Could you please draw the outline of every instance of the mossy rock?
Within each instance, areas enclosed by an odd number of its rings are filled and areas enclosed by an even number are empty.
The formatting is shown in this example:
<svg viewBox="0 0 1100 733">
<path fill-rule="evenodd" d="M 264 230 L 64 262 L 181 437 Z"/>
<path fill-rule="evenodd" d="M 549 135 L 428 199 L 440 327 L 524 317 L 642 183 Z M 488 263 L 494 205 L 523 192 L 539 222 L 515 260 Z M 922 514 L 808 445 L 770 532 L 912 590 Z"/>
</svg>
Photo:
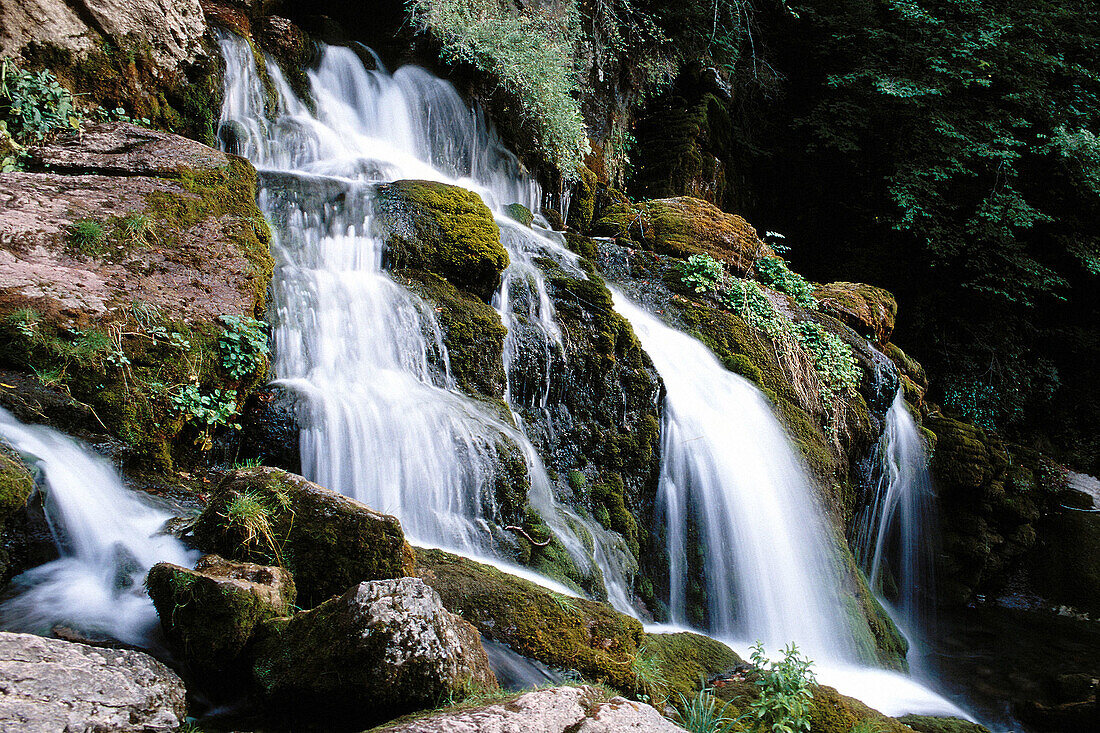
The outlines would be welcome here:
<svg viewBox="0 0 1100 733">
<path fill-rule="evenodd" d="M 835 316 L 862 336 L 874 339 L 879 345 L 884 345 L 889 341 L 894 329 L 898 308 L 896 300 L 892 294 L 884 289 L 862 283 L 842 282 L 835 282 L 815 287 L 814 295 L 823 311 Z"/>
<path fill-rule="evenodd" d="M 491 212 L 477 194 L 459 187 L 432 181 L 402 180 L 377 186 L 378 215 L 384 232 L 389 266 L 394 269 L 426 270 L 440 275 L 456 286 L 488 302 L 499 285 L 501 273 L 509 264 L 508 256 L 500 241 L 500 232 Z"/>
<path fill-rule="evenodd" d="M 569 209 L 567 213 L 567 224 L 580 233 L 587 233 L 592 225 L 596 201 L 598 183 L 596 174 L 586 167 L 581 169 L 577 180 L 574 184 L 571 194 Z"/>
<path fill-rule="evenodd" d="M 630 239 L 641 246 L 661 254 L 684 259 L 696 254 L 708 254 L 727 264 L 731 271 L 742 274 L 748 272 L 757 258 L 775 254 L 758 236 L 755 229 L 742 217 L 724 212 L 712 204 L 702 200 L 688 197 L 645 201 L 635 204 L 625 203 L 608 206 L 593 224 L 592 230 L 595 235 Z"/>
<path fill-rule="evenodd" d="M 440 594 L 445 607 L 469 621 L 487 637 L 506 644 L 518 653 L 557 668 L 575 670 L 587 679 L 606 682 L 622 691 L 633 691 L 636 684 L 630 667 L 645 639 L 641 622 L 615 611 L 605 604 L 555 593 L 533 583 L 485 565 L 440 551 L 417 550 L 418 572 L 425 582 Z"/>
<path fill-rule="evenodd" d="M 439 275 L 429 272 L 405 269 L 394 271 L 394 277 L 434 306 L 448 354 L 451 373 L 457 384 L 466 394 L 491 400 L 503 408 L 502 398 L 506 382 L 503 363 L 503 345 L 507 332 L 496 310 L 483 301 L 457 288 Z"/>
<path fill-rule="evenodd" d="M 4 583 L 23 569 L 18 561 L 24 550 L 21 546 L 23 539 L 16 517 L 26 506 L 35 486 L 34 479 L 26 465 L 13 454 L 9 455 L 7 447 L 0 442 L 0 584 Z"/>
<path fill-rule="evenodd" d="M 984 430 L 976 426 L 947 417 L 930 419 L 925 425 L 937 436 L 937 448 L 931 464 L 932 473 L 937 484 L 943 491 L 969 494 L 976 497 L 978 491 L 989 484 L 994 479 L 994 461 L 990 451 L 989 441 Z"/>
<path fill-rule="evenodd" d="M 919 733 L 990 733 L 985 726 L 958 718 L 917 715 L 907 715 L 899 718 L 900 721 Z"/>
<path fill-rule="evenodd" d="M 525 226 L 530 227 L 534 220 L 534 216 L 530 209 L 523 205 L 518 203 L 507 204 L 504 210 L 508 217 L 517 222 Z"/>
<path fill-rule="evenodd" d="M 302 607 L 309 608 L 365 580 L 397 578 L 414 574 L 414 557 L 396 518 L 376 512 L 356 501 L 280 469 L 261 467 L 232 472 L 215 487 L 208 505 L 190 529 L 198 546 L 203 550 L 239 561 L 286 567 L 293 575 Z"/>
<path fill-rule="evenodd" d="M 157 563 L 148 573 L 145 584 L 157 610 L 166 636 L 178 654 L 196 669 L 215 673 L 229 671 L 237 664 L 257 625 L 267 619 L 287 615 L 295 598 L 295 588 L 289 573 L 283 568 L 231 562 L 215 556 L 205 556 L 193 570 L 168 563 Z"/>
<path fill-rule="evenodd" d="M 668 701 L 676 702 L 680 695 L 689 700 L 712 676 L 730 671 L 744 664 L 740 656 L 724 644 L 709 637 L 690 632 L 646 633 L 644 644 L 645 651 L 655 656 L 667 686 Z"/>
<path fill-rule="evenodd" d="M 813 695 L 810 711 L 810 733 L 850 733 L 858 725 L 863 724 L 880 733 L 912 733 L 911 729 L 896 719 L 884 715 L 856 699 L 843 695 L 831 686 L 815 684 L 810 687 Z M 740 675 L 730 680 L 717 680 L 714 685 L 717 697 L 731 703 L 731 708 L 727 713 L 728 718 L 750 710 L 749 704 L 759 698 L 760 688 L 754 682 L 756 675 L 751 671 L 746 675 Z"/>
</svg>

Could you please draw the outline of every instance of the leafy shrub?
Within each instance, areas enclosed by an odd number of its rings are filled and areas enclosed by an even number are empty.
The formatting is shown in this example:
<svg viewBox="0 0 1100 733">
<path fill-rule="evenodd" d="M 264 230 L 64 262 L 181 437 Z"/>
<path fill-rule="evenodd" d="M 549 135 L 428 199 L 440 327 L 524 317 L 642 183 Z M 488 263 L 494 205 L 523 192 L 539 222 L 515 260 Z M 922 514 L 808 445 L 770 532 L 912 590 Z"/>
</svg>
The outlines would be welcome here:
<svg viewBox="0 0 1100 733">
<path fill-rule="evenodd" d="M 822 384 L 822 399 L 827 404 L 833 403 L 847 393 L 855 392 L 860 380 L 860 372 L 852 348 L 836 335 L 828 332 L 819 323 L 808 321 L 792 324 L 793 332 L 802 347 L 812 358 L 815 370 Z"/>
<path fill-rule="evenodd" d="M 778 661 L 770 661 L 766 655 L 762 643 L 757 642 L 750 657 L 751 663 L 761 677 L 755 682 L 760 688 L 759 697 L 750 704 L 750 710 L 742 717 L 752 721 L 754 729 L 776 733 L 810 733 L 810 717 L 813 694 L 810 688 L 815 682 L 815 677 L 811 669 L 812 661 L 801 657 L 793 643 L 783 650 L 784 658 Z"/>
<path fill-rule="evenodd" d="M 223 315 L 219 319 L 226 328 L 218 343 L 221 356 L 221 362 L 227 373 L 234 379 L 239 380 L 260 370 L 263 366 L 269 351 L 268 338 L 265 330 L 266 324 L 254 318 Z"/>
<path fill-rule="evenodd" d="M 813 294 L 813 286 L 801 275 L 790 270 L 783 259 L 775 257 L 765 257 L 757 260 L 754 265 L 757 277 L 761 282 L 793 297 L 796 302 L 803 307 L 816 310 L 818 306 L 817 301 Z"/>
<path fill-rule="evenodd" d="M 53 132 L 64 129 L 73 130 L 79 129 L 80 118 L 75 109 L 71 93 L 60 84 L 51 71 L 32 72 L 21 69 L 9 58 L 0 58 L 0 116 L 13 140 L 22 145 L 40 141 Z"/>
<path fill-rule="evenodd" d="M 215 389 L 208 394 L 202 394 L 198 385 L 191 384 L 182 386 L 168 395 L 169 404 L 190 423 L 200 430 L 200 442 L 204 449 L 209 448 L 213 431 L 219 427 L 228 427 L 239 431 L 242 427 L 233 419 L 238 415 L 236 390 Z"/>
<path fill-rule="evenodd" d="M 415 24 L 442 41 L 442 54 L 450 60 L 467 62 L 495 77 L 500 85 L 520 102 L 522 114 L 535 130 L 541 152 L 548 162 L 556 166 L 568 180 L 575 180 L 590 150 L 585 126 L 578 100 L 578 79 L 574 59 L 580 37 L 580 19 L 574 2 L 560 3 L 555 10 L 531 4 L 518 12 L 492 0 L 407 0 L 406 4 Z"/>
<path fill-rule="evenodd" d="M 698 293 L 716 293 L 727 283 L 728 277 L 725 272 L 723 264 L 708 254 L 704 253 L 690 256 L 685 262 L 680 265 L 680 273 L 681 281 Z"/>
</svg>

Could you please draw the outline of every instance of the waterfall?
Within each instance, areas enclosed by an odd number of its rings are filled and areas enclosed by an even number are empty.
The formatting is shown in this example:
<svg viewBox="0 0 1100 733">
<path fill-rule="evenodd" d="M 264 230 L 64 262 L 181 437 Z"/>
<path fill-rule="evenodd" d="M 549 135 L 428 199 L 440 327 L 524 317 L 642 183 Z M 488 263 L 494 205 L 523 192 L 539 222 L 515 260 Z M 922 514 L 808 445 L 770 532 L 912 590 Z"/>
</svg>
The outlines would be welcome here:
<svg viewBox="0 0 1100 733">
<path fill-rule="evenodd" d="M 519 203 L 538 212 L 541 190 L 477 112 L 469 108 L 449 83 L 411 65 L 390 74 L 374 59 L 370 70 L 350 48 L 322 46 L 319 64 L 308 75 L 315 112 L 295 96 L 275 63 L 258 64 L 248 43 L 226 32 L 219 40 L 227 68 L 220 131 L 223 146 L 248 158 L 260 172 L 259 205 L 273 226 L 275 377 L 298 396 L 303 473 L 310 479 L 398 517 L 411 541 L 473 556 L 510 557 L 516 540 L 497 528 L 496 465 L 514 447 L 526 462 L 531 485 L 528 498 L 582 571 L 600 571 L 610 599 L 626 611 L 631 559 L 620 538 L 560 506 L 539 456 L 525 434 L 519 407 L 547 408 L 553 374 L 563 360 L 562 338 L 536 257 L 549 257 L 575 276 L 584 277 L 558 233 L 524 227 L 503 215 L 505 205 Z M 493 303 L 508 331 L 503 353 L 508 385 L 501 396 L 511 409 L 511 420 L 459 391 L 449 371 L 448 354 L 432 306 L 391 279 L 383 268 L 383 246 L 372 214 L 377 183 L 410 178 L 442 181 L 475 191 L 494 213 L 510 263 Z M 531 373 L 531 364 L 539 366 L 536 382 L 512 377 Z M 264 92 L 266 83 L 277 92 L 274 104 Z"/>
<path fill-rule="evenodd" d="M 61 557 L 17 576 L 12 585 L 13 595 L 0 606 L 0 626 L 7 630 L 47 634 L 54 625 L 67 625 L 89 636 L 103 636 L 146 647 L 157 626 L 157 614 L 143 587 L 145 574 L 155 563 L 164 561 L 190 567 L 195 558 L 177 538 L 159 532 L 172 514 L 147 504 L 123 486 L 117 472 L 109 462 L 72 439 L 48 427 L 24 425 L 0 407 L 0 439 L 12 446 L 39 474 L 39 490 L 43 493 L 46 516 Z"/>
<path fill-rule="evenodd" d="M 871 501 L 859 518 L 856 554 L 868 575 L 869 585 L 891 611 L 896 623 L 910 641 L 909 665 L 914 672 L 920 672 L 920 638 L 930 621 L 933 604 L 932 562 L 933 558 L 933 494 L 927 454 L 918 428 L 906 405 L 903 393 L 899 390 L 886 416 L 885 430 L 872 458 Z"/>
<path fill-rule="evenodd" d="M 775 649 L 793 640 L 813 658 L 852 659 L 855 646 L 839 593 L 840 581 L 826 523 L 811 492 L 811 482 L 765 397 L 743 377 L 728 371 L 702 343 L 668 326 L 615 291 L 614 306 L 629 321 L 667 386 L 662 431 L 662 458 L 657 507 L 667 533 L 670 591 L 669 607 L 673 621 L 685 624 L 688 577 L 688 528 L 696 527 L 701 550 L 711 633 L 726 638 L 761 641 Z"/>
</svg>

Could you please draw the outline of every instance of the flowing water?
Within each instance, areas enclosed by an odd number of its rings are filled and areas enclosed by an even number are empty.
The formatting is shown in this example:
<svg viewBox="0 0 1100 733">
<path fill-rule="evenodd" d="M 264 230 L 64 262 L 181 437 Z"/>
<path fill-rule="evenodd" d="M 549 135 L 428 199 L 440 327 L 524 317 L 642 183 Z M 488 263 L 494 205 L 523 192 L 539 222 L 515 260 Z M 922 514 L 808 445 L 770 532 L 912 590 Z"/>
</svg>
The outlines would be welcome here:
<svg viewBox="0 0 1100 733">
<path fill-rule="evenodd" d="M 520 409 L 545 413 L 553 379 L 564 358 L 561 332 L 536 257 L 549 257 L 576 276 L 584 277 L 557 233 L 522 226 L 502 214 L 511 202 L 539 211 L 540 188 L 450 84 L 417 67 L 406 66 L 390 74 L 373 58 L 368 69 L 352 49 L 323 46 L 317 68 L 308 72 L 314 111 L 293 95 L 275 63 L 258 64 L 248 43 L 226 33 L 220 42 L 227 69 L 220 135 L 226 148 L 244 155 L 261 171 L 259 204 L 273 226 L 275 371 L 279 381 L 298 395 L 303 474 L 315 481 L 399 517 L 410 540 L 466 554 L 510 558 L 516 539 L 498 527 L 497 467 L 514 449 L 526 464 L 531 485 L 528 498 L 583 572 L 601 577 L 609 599 L 626 612 L 632 560 L 620 538 L 559 505 L 539 456 L 525 434 Z M 377 184 L 398 179 L 426 179 L 455 184 L 476 192 L 495 214 L 510 261 L 493 302 L 509 332 L 503 349 L 507 386 L 501 396 L 513 413 L 507 417 L 460 393 L 450 373 L 448 355 L 433 307 L 393 280 L 383 268 L 384 248 L 373 210 Z M 274 105 L 264 91 L 267 82 L 277 91 Z"/>
<path fill-rule="evenodd" d="M 875 473 L 872 483 L 872 500 L 860 518 L 856 548 L 857 557 L 867 572 L 869 585 L 891 611 L 895 621 L 910 641 L 909 663 L 912 671 L 918 673 L 923 670 L 922 638 L 930 625 L 933 605 L 932 561 L 934 548 L 933 493 L 927 453 L 918 428 L 906 405 L 900 389 L 886 416 L 884 432 L 873 458 Z"/>
<path fill-rule="evenodd" d="M 116 470 L 108 461 L 67 436 L 47 427 L 24 425 L 0 407 L 0 439 L 12 446 L 39 473 L 38 490 L 43 493 L 46 516 L 61 557 L 17 576 L 12 585 L 13 596 L 0 606 L 0 626 L 7 630 L 46 634 L 56 625 L 69 626 L 90 637 L 107 637 L 142 646 L 149 644 L 157 625 L 157 614 L 143 587 L 144 577 L 151 566 L 162 561 L 191 567 L 196 556 L 174 537 L 158 532 L 173 514 L 147 504 L 123 486 Z"/>
</svg>

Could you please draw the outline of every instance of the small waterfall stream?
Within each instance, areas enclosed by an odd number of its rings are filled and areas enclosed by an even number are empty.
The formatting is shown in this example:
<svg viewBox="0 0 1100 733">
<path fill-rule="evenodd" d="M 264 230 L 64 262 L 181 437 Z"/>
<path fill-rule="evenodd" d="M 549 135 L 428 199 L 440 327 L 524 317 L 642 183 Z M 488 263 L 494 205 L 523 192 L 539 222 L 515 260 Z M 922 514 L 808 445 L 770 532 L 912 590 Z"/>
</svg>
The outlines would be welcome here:
<svg viewBox="0 0 1100 733">
<path fill-rule="evenodd" d="M 477 113 L 468 108 L 450 84 L 417 67 L 406 66 L 389 75 L 377 62 L 370 71 L 350 48 L 326 47 L 309 78 L 316 114 L 293 94 L 274 62 L 260 68 L 247 41 L 224 33 L 220 42 L 227 69 L 221 127 L 224 146 L 249 158 L 260 172 L 259 204 L 273 226 L 276 376 L 298 395 L 303 473 L 312 480 L 399 517 L 411 540 L 473 556 L 510 557 L 515 540 L 496 527 L 495 469 L 504 451 L 516 445 L 527 465 L 530 482 L 529 500 L 583 572 L 598 569 L 610 599 L 623 611 L 631 612 L 626 594 L 633 561 L 620 538 L 559 505 L 538 454 L 525 435 L 519 407 L 545 408 L 554 371 L 563 362 L 562 338 L 536 257 L 549 257 L 577 277 L 584 277 L 557 233 L 521 226 L 502 214 L 505 206 L 516 202 L 538 212 L 540 188 Z M 515 425 L 458 390 L 449 372 L 447 353 L 433 307 L 394 281 L 383 269 L 383 246 L 373 216 L 376 183 L 412 178 L 446 182 L 475 191 L 495 214 L 510 261 L 493 304 L 508 330 L 504 351 L 507 386 L 503 395 Z M 538 384 L 512 379 L 520 364 L 540 364 Z M 264 96 L 265 77 L 278 93 L 274 110 Z"/>
<path fill-rule="evenodd" d="M 105 637 L 147 647 L 158 624 L 157 614 L 142 585 L 147 571 L 157 562 L 170 562 L 190 567 L 198 557 L 173 536 L 158 533 L 172 514 L 152 506 L 124 487 L 113 465 L 72 439 L 48 427 L 24 425 L 0 407 L 0 438 L 11 446 L 40 473 L 39 490 L 43 492 L 47 519 L 61 557 L 30 570 L 12 580 L 12 596 L 0 606 L 0 627 L 7 630 L 46 634 L 56 625 L 69 626 L 90 637 Z"/>
<path fill-rule="evenodd" d="M 932 563 L 934 548 L 933 493 L 927 453 L 918 428 L 899 390 L 886 416 L 885 430 L 872 458 L 874 470 L 870 503 L 859 519 L 856 555 L 867 572 L 870 587 L 891 611 L 896 623 L 910 641 L 909 661 L 911 670 L 919 675 L 922 671 L 921 639 L 930 622 L 933 605 Z"/>
</svg>

